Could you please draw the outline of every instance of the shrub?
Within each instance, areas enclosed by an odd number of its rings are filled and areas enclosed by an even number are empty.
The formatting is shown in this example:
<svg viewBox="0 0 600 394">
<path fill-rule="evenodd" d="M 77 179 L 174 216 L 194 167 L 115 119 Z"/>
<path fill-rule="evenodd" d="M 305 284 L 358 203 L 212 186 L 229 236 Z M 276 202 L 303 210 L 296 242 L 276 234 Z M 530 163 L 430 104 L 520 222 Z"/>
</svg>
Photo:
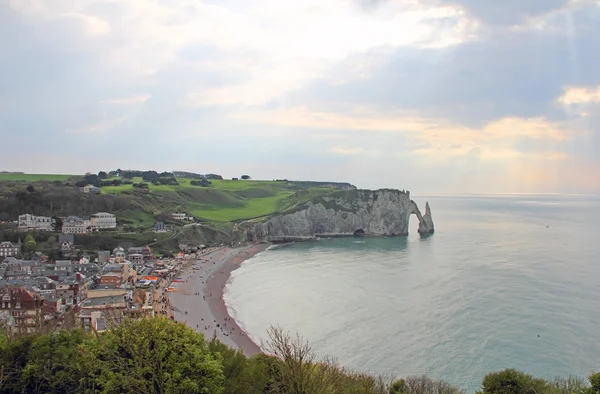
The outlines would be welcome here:
<svg viewBox="0 0 600 394">
<path fill-rule="evenodd" d="M 557 393 L 557 389 L 543 379 L 537 379 L 526 373 L 512 369 L 507 369 L 503 371 L 491 373 L 485 376 L 482 383 L 483 390 L 479 393 L 486 394 L 530 394 Z"/>
<path fill-rule="evenodd" d="M 596 394 L 600 393 L 600 371 L 589 376 L 589 381 L 591 385 L 590 389 L 591 393 Z"/>
</svg>

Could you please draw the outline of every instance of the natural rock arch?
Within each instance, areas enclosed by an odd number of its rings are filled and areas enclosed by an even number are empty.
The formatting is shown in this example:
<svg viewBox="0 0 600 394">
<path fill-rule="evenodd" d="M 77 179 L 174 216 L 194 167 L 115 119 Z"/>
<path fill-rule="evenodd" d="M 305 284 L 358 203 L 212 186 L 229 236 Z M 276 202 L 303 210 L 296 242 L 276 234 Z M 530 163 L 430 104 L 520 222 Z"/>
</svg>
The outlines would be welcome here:
<svg viewBox="0 0 600 394">
<path fill-rule="evenodd" d="M 426 203 L 425 214 L 426 215 L 422 215 L 416 203 L 412 200 L 409 208 L 407 222 L 410 217 L 410 215 L 415 214 L 419 221 L 419 225 L 418 232 L 421 234 L 430 234 L 434 233 L 434 227 L 431 215 L 431 211 L 428 202 Z"/>
</svg>

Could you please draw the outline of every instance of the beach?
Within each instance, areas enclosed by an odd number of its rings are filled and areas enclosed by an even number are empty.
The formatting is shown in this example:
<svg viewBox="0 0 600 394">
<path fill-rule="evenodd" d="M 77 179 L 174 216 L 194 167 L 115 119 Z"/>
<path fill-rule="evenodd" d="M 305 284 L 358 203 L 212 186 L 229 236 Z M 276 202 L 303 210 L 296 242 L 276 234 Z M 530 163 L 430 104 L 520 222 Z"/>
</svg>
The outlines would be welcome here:
<svg viewBox="0 0 600 394">
<path fill-rule="evenodd" d="M 224 289 L 232 271 L 238 268 L 244 261 L 265 250 L 269 245 L 260 244 L 235 248 L 221 248 L 200 258 L 189 262 L 186 268 L 177 276 L 185 281 L 171 284 L 177 291 L 168 293 L 172 313 L 175 319 L 202 333 L 209 339 L 215 334 L 220 341 L 228 346 L 241 349 L 246 356 L 250 356 L 261 353 L 260 347 L 240 328 L 236 322 L 228 313 L 223 297 Z M 193 269 L 194 264 L 199 269 Z"/>
</svg>

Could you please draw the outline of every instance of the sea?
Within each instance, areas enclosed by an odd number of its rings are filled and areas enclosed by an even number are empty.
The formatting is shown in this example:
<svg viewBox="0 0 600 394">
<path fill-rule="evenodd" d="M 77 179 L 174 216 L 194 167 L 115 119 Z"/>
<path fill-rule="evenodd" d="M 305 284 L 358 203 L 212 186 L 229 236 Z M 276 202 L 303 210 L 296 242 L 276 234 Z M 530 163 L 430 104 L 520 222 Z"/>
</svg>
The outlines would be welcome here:
<svg viewBox="0 0 600 394">
<path fill-rule="evenodd" d="M 231 276 L 224 297 L 230 313 L 258 344 L 266 342 L 268 327 L 277 326 L 305 338 L 319 357 L 329 356 L 350 369 L 393 377 L 422 375 L 445 380 L 471 393 L 480 388 L 483 377 L 490 372 L 512 367 L 543 378 L 574 375 L 584 377 L 600 369 L 600 195 L 507 194 L 503 195 L 480 195 L 412 197 L 422 210 L 429 200 L 436 231 L 433 235 L 421 236 L 417 233 L 418 219 L 412 215 L 409 236 L 396 238 L 338 238 L 271 248 L 247 261 Z"/>
</svg>

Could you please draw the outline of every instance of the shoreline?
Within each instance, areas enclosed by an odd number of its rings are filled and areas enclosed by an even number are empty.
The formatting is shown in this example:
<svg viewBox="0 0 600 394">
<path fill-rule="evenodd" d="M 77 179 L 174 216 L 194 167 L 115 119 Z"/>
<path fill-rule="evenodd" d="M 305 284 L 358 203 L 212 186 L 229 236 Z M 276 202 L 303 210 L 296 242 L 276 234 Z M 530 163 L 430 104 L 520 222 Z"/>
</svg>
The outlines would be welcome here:
<svg viewBox="0 0 600 394">
<path fill-rule="evenodd" d="M 188 262 L 179 275 L 185 282 L 171 284 L 178 291 L 169 293 L 170 304 L 174 318 L 199 332 L 205 334 L 205 339 L 210 340 L 214 334 L 223 343 L 231 347 L 240 349 L 248 357 L 262 353 L 261 349 L 239 325 L 229 313 L 223 297 L 224 291 L 233 271 L 240 267 L 243 262 L 264 251 L 271 245 L 267 244 L 257 244 L 235 248 L 223 248 L 203 256 L 199 259 Z M 198 268 L 194 269 L 195 264 Z"/>
</svg>

